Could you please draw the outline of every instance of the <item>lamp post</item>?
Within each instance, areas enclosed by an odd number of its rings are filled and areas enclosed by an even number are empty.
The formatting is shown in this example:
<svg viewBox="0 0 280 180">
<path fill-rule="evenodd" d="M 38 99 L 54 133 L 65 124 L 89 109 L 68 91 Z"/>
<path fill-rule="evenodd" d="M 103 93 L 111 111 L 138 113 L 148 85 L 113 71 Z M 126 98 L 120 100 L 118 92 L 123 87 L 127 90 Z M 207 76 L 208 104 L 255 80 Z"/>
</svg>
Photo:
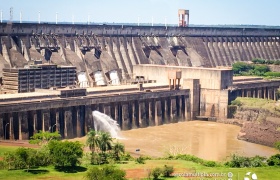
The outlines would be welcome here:
<svg viewBox="0 0 280 180">
<path fill-rule="evenodd" d="M 51 128 L 51 132 L 53 132 L 53 127 L 57 125 L 55 123 Z"/>
<path fill-rule="evenodd" d="M 4 140 L 6 140 L 6 131 L 7 133 L 6 128 L 9 123 L 8 122 L 5 126 L 4 133 Z"/>
</svg>

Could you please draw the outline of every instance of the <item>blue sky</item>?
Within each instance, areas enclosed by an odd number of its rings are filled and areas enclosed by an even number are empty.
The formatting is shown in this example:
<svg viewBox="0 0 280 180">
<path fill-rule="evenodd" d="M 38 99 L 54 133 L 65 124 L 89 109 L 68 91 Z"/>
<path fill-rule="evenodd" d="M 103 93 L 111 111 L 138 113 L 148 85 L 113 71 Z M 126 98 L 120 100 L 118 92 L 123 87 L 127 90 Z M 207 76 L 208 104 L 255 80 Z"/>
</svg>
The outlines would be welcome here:
<svg viewBox="0 0 280 180">
<path fill-rule="evenodd" d="M 194 24 L 199 25 L 203 24 L 208 25 L 222 25 L 226 24 L 231 25 L 247 24 L 254 25 L 269 25 L 280 26 L 280 0 L 82 0 L 47 0 L 43 1 L 37 0 L 0 0 L 0 10 L 2 10 L 3 19 L 7 21 L 10 17 L 10 7 L 13 7 L 13 20 L 20 20 L 20 12 L 22 12 L 22 21 L 38 21 L 38 12 L 40 11 L 41 21 L 55 22 L 56 18 L 56 11 L 58 14 L 58 21 L 72 22 L 73 16 L 75 22 L 88 22 L 88 16 L 90 16 L 90 22 L 103 23 L 101 22 L 120 23 L 137 23 L 139 18 L 140 23 L 151 23 L 153 18 L 153 23 L 165 23 L 165 18 L 168 24 L 177 24 L 177 13 L 178 9 L 186 9 L 190 10 L 190 24 Z"/>
</svg>

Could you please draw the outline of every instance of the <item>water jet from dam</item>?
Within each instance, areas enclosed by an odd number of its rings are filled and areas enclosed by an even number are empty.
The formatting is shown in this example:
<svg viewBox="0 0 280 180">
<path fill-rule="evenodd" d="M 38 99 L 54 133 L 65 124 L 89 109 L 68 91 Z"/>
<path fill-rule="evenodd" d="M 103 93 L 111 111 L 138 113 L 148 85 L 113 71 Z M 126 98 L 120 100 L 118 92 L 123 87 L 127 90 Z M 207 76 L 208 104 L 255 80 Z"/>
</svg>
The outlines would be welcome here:
<svg viewBox="0 0 280 180">
<path fill-rule="evenodd" d="M 94 111 L 92 112 L 94 123 L 94 130 L 97 131 L 107 132 L 112 136 L 110 137 L 120 139 L 120 128 L 118 123 L 113 119 L 109 116 L 105 114 L 98 111 Z"/>
</svg>

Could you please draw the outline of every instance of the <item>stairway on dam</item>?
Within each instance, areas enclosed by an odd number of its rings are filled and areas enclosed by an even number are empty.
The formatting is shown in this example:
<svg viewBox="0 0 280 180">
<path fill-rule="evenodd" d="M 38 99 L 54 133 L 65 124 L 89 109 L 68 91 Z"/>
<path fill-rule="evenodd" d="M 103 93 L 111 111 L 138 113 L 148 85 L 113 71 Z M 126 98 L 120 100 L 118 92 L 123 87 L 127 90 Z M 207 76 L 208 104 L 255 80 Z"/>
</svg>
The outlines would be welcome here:
<svg viewBox="0 0 280 180">
<path fill-rule="evenodd" d="M 113 76 L 119 78 L 120 82 L 135 78 L 135 74 L 133 74 L 133 66 L 139 64 L 150 64 L 180 66 L 197 67 L 210 67 L 229 66 L 238 61 L 250 61 L 254 58 L 261 58 L 269 60 L 276 60 L 280 59 L 279 42 L 280 37 L 277 29 L 272 31 L 255 29 L 250 30 L 239 28 L 234 29 L 196 28 L 192 29 L 186 28 L 173 28 L 153 27 L 133 27 L 101 26 L 96 27 L 95 31 L 90 29 L 90 27 L 82 26 L 74 31 L 75 28 L 69 25 L 62 28 L 52 29 L 52 26 L 47 26 L 39 32 L 35 33 L 40 26 L 39 24 L 37 29 L 32 29 L 31 33 L 26 33 L 23 29 L 19 29 L 16 33 L 11 32 L 7 33 L 0 33 L 0 57 L 1 67 L 22 68 L 26 65 L 31 64 L 35 60 L 40 60 L 44 63 L 53 63 L 59 65 L 71 65 L 76 67 L 77 73 L 81 72 L 86 73 L 89 83 L 93 85 L 99 80 L 95 79 L 97 74 L 102 76 L 106 84 L 112 83 L 112 72 L 114 72 Z M 1 27 L 2 32 L 6 32 L 6 29 Z M 17 32 L 24 32 L 21 35 Z M 72 34 L 68 34 L 71 30 Z"/>
</svg>

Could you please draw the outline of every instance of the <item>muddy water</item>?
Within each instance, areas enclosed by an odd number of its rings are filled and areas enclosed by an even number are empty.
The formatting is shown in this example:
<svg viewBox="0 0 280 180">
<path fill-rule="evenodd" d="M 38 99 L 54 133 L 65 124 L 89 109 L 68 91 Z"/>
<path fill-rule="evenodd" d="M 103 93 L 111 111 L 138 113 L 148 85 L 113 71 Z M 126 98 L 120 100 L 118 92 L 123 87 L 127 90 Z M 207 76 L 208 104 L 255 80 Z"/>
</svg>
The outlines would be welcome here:
<svg viewBox="0 0 280 180">
<path fill-rule="evenodd" d="M 233 125 L 201 121 L 189 121 L 187 122 L 182 122 L 178 123 L 132 130 L 126 131 L 122 131 L 122 136 L 125 138 L 118 140 L 125 144 L 126 150 L 132 154 L 139 154 L 153 156 L 162 156 L 168 153 L 173 154 L 181 153 L 194 155 L 204 159 L 220 161 L 225 160 L 225 158 L 234 153 L 246 156 L 253 156 L 257 155 L 264 156 L 270 156 L 278 152 L 274 149 L 269 147 L 243 141 L 237 139 L 237 135 L 240 130 L 240 127 Z M 140 151 L 136 151 L 136 149 L 140 149 Z"/>
</svg>

